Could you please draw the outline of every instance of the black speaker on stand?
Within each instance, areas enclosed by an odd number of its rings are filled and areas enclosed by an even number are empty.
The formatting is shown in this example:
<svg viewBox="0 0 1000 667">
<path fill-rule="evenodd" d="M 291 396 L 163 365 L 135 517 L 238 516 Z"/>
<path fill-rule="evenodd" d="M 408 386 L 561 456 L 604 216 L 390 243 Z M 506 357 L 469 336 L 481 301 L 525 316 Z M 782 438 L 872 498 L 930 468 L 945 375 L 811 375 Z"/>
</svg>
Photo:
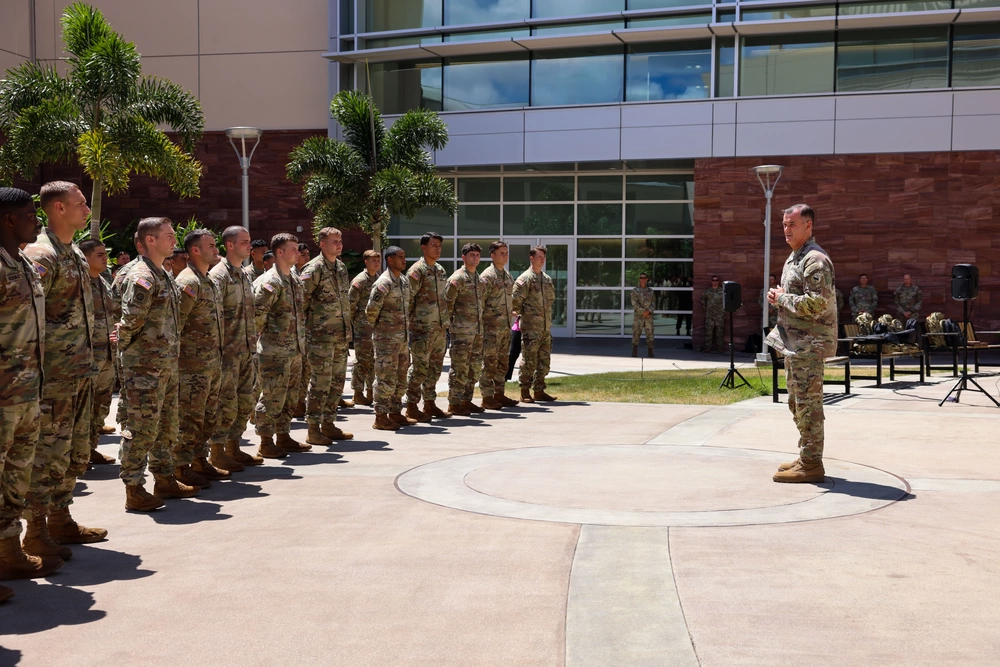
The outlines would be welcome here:
<svg viewBox="0 0 1000 667">
<path fill-rule="evenodd" d="M 743 386 L 751 386 L 735 367 L 734 360 L 734 346 L 733 339 L 734 335 L 733 320 L 733 314 L 742 306 L 741 293 L 741 285 L 733 281 L 724 281 L 723 286 L 723 307 L 729 318 L 729 336 L 730 366 L 727 374 L 720 385 L 720 389 L 724 387 L 734 389 Z M 740 382 L 735 381 L 738 376 Z"/>
<path fill-rule="evenodd" d="M 969 264 L 958 264 L 953 267 L 951 284 L 952 298 L 963 302 L 963 319 L 965 328 L 969 327 L 969 301 L 978 297 L 979 291 L 979 274 L 977 266 Z M 967 329 L 962 331 L 963 349 L 963 363 L 962 374 L 956 383 L 940 403 L 939 408 L 955 393 L 955 402 L 959 402 L 962 391 L 978 391 L 987 396 L 996 406 L 1000 408 L 1000 403 L 976 382 L 973 377 L 968 374 L 968 338 Z"/>
</svg>

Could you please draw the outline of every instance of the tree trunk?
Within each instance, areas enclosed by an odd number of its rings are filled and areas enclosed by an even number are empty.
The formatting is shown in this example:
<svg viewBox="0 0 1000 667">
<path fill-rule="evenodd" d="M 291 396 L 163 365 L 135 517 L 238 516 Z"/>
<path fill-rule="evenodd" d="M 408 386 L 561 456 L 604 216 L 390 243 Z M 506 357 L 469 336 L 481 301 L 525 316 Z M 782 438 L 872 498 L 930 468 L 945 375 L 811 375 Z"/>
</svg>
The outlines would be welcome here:
<svg viewBox="0 0 1000 667">
<path fill-rule="evenodd" d="M 93 184 L 93 188 L 91 200 L 91 225 L 90 238 L 94 240 L 100 240 L 101 218 L 102 194 L 102 183 L 101 179 L 96 179 Z"/>
<path fill-rule="evenodd" d="M 382 238 L 382 222 L 380 216 L 376 216 L 372 225 L 372 234 L 373 250 L 381 256 L 382 252 L 381 242 Z"/>
</svg>

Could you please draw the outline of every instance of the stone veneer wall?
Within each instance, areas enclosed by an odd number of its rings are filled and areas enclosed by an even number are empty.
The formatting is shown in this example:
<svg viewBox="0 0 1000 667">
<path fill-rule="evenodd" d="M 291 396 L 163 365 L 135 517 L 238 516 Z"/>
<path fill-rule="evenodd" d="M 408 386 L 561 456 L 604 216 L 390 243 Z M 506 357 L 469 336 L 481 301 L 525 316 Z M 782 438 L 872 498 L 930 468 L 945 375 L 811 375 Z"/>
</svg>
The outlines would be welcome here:
<svg viewBox="0 0 1000 667">
<path fill-rule="evenodd" d="M 902 283 L 902 274 L 910 272 L 924 294 L 922 317 L 938 310 L 957 320 L 962 316 L 962 304 L 950 298 L 951 266 L 960 263 L 977 264 L 981 279 L 981 296 L 972 303 L 972 322 L 980 329 L 1000 329 L 1000 296 L 991 294 L 1000 286 L 1000 152 L 977 152 L 807 156 L 695 160 L 694 284 L 695 293 L 694 344 L 699 348 L 704 342 L 704 314 L 700 309 L 700 296 L 713 274 L 742 284 L 744 305 L 734 318 L 736 347 L 741 350 L 748 335 L 758 329 L 762 313 L 757 301 L 763 278 L 763 224 L 765 199 L 751 167 L 761 164 L 780 164 L 785 166 L 773 203 L 771 271 L 779 277 L 789 250 L 781 231 L 781 209 L 805 201 L 816 210 L 815 237 L 835 263 L 837 283 L 846 300 L 841 322 L 851 317 L 846 301 L 859 273 L 867 273 L 880 295 L 878 314 L 891 311 L 894 290 Z"/>
</svg>

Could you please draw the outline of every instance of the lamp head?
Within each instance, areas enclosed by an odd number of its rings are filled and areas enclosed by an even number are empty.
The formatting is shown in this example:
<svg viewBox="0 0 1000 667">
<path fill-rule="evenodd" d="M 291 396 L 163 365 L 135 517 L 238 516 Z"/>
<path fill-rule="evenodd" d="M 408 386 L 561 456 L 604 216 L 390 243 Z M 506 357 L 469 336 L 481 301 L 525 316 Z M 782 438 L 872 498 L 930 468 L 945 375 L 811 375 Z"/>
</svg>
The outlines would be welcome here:
<svg viewBox="0 0 1000 667">
<path fill-rule="evenodd" d="M 225 130 L 225 134 L 232 139 L 253 139 L 258 138 L 262 135 L 262 131 L 260 128 L 250 127 L 232 127 Z"/>
<path fill-rule="evenodd" d="M 762 165 L 751 168 L 757 176 L 772 175 L 781 174 L 783 167 L 782 165 Z"/>
</svg>

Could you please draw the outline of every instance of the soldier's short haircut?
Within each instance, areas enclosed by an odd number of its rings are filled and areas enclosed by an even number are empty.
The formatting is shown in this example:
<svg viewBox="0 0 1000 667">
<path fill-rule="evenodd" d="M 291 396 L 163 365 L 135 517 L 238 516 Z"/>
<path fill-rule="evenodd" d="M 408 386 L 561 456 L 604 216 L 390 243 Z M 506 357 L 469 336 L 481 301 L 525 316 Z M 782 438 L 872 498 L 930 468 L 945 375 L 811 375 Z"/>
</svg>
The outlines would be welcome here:
<svg viewBox="0 0 1000 667">
<path fill-rule="evenodd" d="M 539 253 L 544 254 L 542 255 L 547 255 L 547 248 L 543 245 L 537 245 L 539 246 L 534 246 L 530 249 L 529 254 L 530 257 L 535 257 Z"/>
<path fill-rule="evenodd" d="M 43 185 L 40 190 L 40 204 L 43 209 L 47 209 L 52 204 L 62 199 L 68 194 L 74 190 L 80 190 L 79 186 L 73 183 L 66 181 L 53 181 Z"/>
<path fill-rule="evenodd" d="M 773 278 L 776 279 L 776 274 L 769 274 L 769 278 Z"/>
<path fill-rule="evenodd" d="M 270 243 L 270 250 L 274 252 L 283 245 L 287 243 L 295 243 L 298 248 L 298 239 L 295 235 L 288 233 L 280 233 L 273 236 Z"/>
<path fill-rule="evenodd" d="M 297 246 L 298 251 L 307 251 L 308 249 L 308 244 L 307 244 L 303 242 L 299 242 Z"/>
<path fill-rule="evenodd" d="M 471 252 L 477 252 L 481 254 L 482 250 L 481 246 L 477 243 L 466 243 L 462 248 L 462 255 L 464 256 Z"/>
<path fill-rule="evenodd" d="M 368 249 L 363 254 L 363 259 L 366 260 L 370 258 L 378 258 L 380 254 L 372 249 Z"/>
<path fill-rule="evenodd" d="M 237 238 L 241 232 L 246 232 L 245 228 L 239 225 L 233 225 L 226 228 L 221 235 L 224 247 L 231 242 L 235 244 Z M 263 247 L 267 247 L 265 243 Z"/>
<path fill-rule="evenodd" d="M 433 239 L 443 242 L 443 236 L 435 232 L 427 232 L 421 237 L 420 242 L 420 246 L 426 246 Z"/>
<path fill-rule="evenodd" d="M 183 254 L 188 254 L 186 248 L 184 247 L 175 247 L 173 251 L 173 256 L 177 256 Z"/>
<path fill-rule="evenodd" d="M 387 261 L 390 256 L 395 255 L 403 250 L 401 247 L 393 245 L 385 249 L 384 253 L 384 257 Z"/>
<path fill-rule="evenodd" d="M 184 251 L 190 253 L 190 249 L 200 241 L 200 239 L 206 236 L 210 236 L 214 239 L 214 235 L 210 230 L 201 228 L 190 231 L 185 237 L 183 243 Z"/>
<path fill-rule="evenodd" d="M 323 241 L 326 237 L 331 236 L 342 236 L 342 232 L 338 229 L 333 227 L 324 227 L 317 232 L 317 237 L 318 241 Z"/>
<path fill-rule="evenodd" d="M 274 257 L 274 253 L 269 250 L 264 253 L 262 260 L 263 261 L 275 258 Z"/>
<path fill-rule="evenodd" d="M 32 196 L 26 191 L 18 188 L 8 187 L 0 187 L 0 215 L 12 213 L 32 204 Z"/>
<path fill-rule="evenodd" d="M 815 214 L 813 209 L 807 204 L 803 203 L 799 203 L 788 208 L 783 211 L 784 214 L 791 215 L 798 212 L 801 217 L 810 221 L 811 222 L 815 222 Z"/>
<path fill-rule="evenodd" d="M 494 241 L 489 245 L 488 253 L 492 255 L 496 251 L 501 248 L 508 247 L 507 244 L 501 241 Z"/>
<path fill-rule="evenodd" d="M 262 239 L 256 239 L 251 242 L 251 248 L 254 249 L 259 248 L 263 248 L 268 249 L 268 242 Z"/>
<path fill-rule="evenodd" d="M 647 273 L 643 272 L 639 274 L 639 279 L 644 278 L 644 277 L 648 279 L 649 277 Z"/>
<path fill-rule="evenodd" d="M 104 247 L 104 244 L 100 240 L 87 239 L 82 241 L 78 244 L 79 249 L 87 256 L 91 255 L 95 251 L 100 247 Z"/>
<path fill-rule="evenodd" d="M 166 225 L 172 226 L 172 222 L 169 218 L 163 217 L 151 217 L 140 220 L 137 227 L 136 234 L 144 247 L 146 244 L 146 238 L 149 236 L 158 237 L 162 227 Z"/>
<path fill-rule="evenodd" d="M 864 273 L 862 273 L 858 275 L 859 279 L 862 277 L 868 277 L 868 274 Z"/>
</svg>

